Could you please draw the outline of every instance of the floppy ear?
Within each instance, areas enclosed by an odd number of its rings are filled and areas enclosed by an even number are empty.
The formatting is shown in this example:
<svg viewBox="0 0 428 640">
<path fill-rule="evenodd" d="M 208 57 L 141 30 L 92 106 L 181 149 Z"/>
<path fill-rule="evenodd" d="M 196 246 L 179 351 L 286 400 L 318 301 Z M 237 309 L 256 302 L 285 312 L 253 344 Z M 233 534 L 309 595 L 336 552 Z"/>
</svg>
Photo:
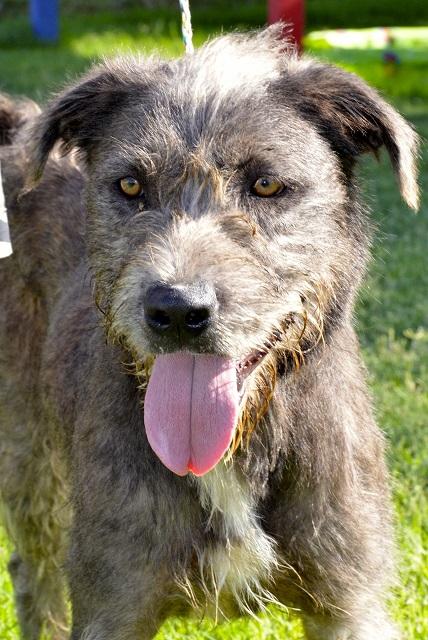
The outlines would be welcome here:
<svg viewBox="0 0 428 640">
<path fill-rule="evenodd" d="M 140 103 L 147 99 L 150 86 L 155 86 L 163 76 L 172 74 L 168 64 L 153 58 L 145 59 L 135 59 L 119 58 L 95 67 L 75 85 L 65 90 L 50 102 L 36 121 L 31 131 L 28 148 L 30 170 L 31 174 L 27 182 L 27 188 L 31 189 L 40 178 L 49 155 L 55 144 L 60 143 L 60 149 L 64 154 L 75 148 L 89 153 L 103 135 L 107 134 L 109 125 L 124 103 L 132 99 Z"/>
<path fill-rule="evenodd" d="M 60 142 L 61 150 L 64 154 L 75 148 L 89 150 L 108 122 L 113 106 L 118 107 L 124 100 L 130 85 L 125 85 L 114 71 L 101 67 L 93 70 L 76 85 L 66 90 L 50 102 L 46 108 L 35 122 L 29 137 L 29 158 L 30 174 L 28 178 L 28 189 L 35 185 L 42 176 L 44 168 L 50 153 L 56 143 Z"/>
<path fill-rule="evenodd" d="M 345 169 L 351 169 L 358 156 L 365 152 L 377 152 L 382 146 L 386 148 L 398 180 L 402 196 L 410 208 L 417 209 L 419 202 L 419 193 L 417 181 L 416 159 L 418 147 L 418 136 L 402 117 L 373 90 L 355 75 L 331 66 L 304 60 L 291 62 L 285 81 L 293 106 L 307 119 L 311 120 L 339 156 Z"/>
</svg>

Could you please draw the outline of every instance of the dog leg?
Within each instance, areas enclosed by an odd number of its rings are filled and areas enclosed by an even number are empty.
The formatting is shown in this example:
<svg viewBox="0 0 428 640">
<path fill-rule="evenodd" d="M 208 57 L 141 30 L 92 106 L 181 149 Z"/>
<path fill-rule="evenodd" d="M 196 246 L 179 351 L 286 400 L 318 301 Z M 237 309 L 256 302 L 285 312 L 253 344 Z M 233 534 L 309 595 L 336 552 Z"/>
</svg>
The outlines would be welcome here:
<svg viewBox="0 0 428 640">
<path fill-rule="evenodd" d="M 58 617 L 55 624 L 53 620 L 45 620 L 46 612 L 41 606 L 41 600 L 48 595 L 51 611 L 62 608 L 62 601 L 52 608 L 53 600 L 58 598 L 59 593 L 53 593 L 53 585 L 49 585 L 39 579 L 36 568 L 29 563 L 22 560 L 18 553 L 14 551 L 9 562 L 8 567 L 14 589 L 16 611 L 23 640 L 39 640 L 45 622 L 48 630 L 50 626 L 50 636 L 56 640 L 60 640 L 65 637 L 65 629 L 58 628 Z"/>
<path fill-rule="evenodd" d="M 87 590 L 88 583 L 80 578 L 78 587 L 72 582 L 73 625 L 70 640 L 150 640 L 155 636 L 167 613 L 171 614 L 174 609 L 174 603 L 170 602 L 165 607 L 165 599 L 169 591 L 167 583 L 157 576 L 155 566 L 145 570 L 130 566 L 125 568 L 122 575 L 116 574 L 113 580 L 117 582 L 116 586 L 108 579 L 102 579 L 98 571 L 94 572 L 91 593 Z M 129 579 L 135 585 L 129 589 L 123 588 Z M 136 580 L 137 574 L 140 579 L 138 585 Z"/>
<path fill-rule="evenodd" d="M 140 625 L 128 622 L 128 624 L 121 614 L 114 621 L 111 615 L 102 617 L 96 621 L 86 625 L 83 630 L 74 623 L 70 640 L 151 640 L 155 636 L 160 625 L 154 620 L 147 619 L 146 624 Z"/>
<path fill-rule="evenodd" d="M 23 640 L 38 640 L 40 636 L 43 622 L 34 597 L 35 593 L 35 580 L 34 571 L 22 559 L 18 553 L 14 552 L 11 557 L 8 567 L 14 589 L 16 610 Z"/>
<path fill-rule="evenodd" d="M 34 428 L 31 433 L 23 426 L 15 425 L 14 429 L 4 429 L 0 452 L 2 473 L 1 477 L 2 517 L 3 523 L 16 550 L 12 555 L 9 565 L 9 570 L 14 588 L 17 613 L 23 640 L 38 640 L 44 628 L 52 639 L 58 640 L 64 636 L 66 623 L 66 612 L 63 579 L 61 572 L 65 542 L 65 511 L 60 489 L 59 467 L 47 439 L 42 438 Z"/>
<path fill-rule="evenodd" d="M 14 538 L 19 550 L 14 552 L 11 557 L 8 566 L 14 590 L 15 603 L 17 616 L 23 640 L 39 640 L 43 629 L 48 633 L 48 637 L 54 640 L 61 640 L 66 637 L 66 615 L 63 580 L 55 559 L 47 557 L 41 553 L 36 555 L 34 547 L 30 548 L 30 544 L 37 543 L 37 539 L 22 538 L 22 530 Z"/>
<path fill-rule="evenodd" d="M 178 590 L 173 578 L 171 568 L 171 558 L 166 550 L 162 558 L 162 547 L 154 546 L 149 539 L 150 531 L 146 528 L 147 515 L 129 499 L 126 509 L 131 508 L 134 513 L 129 517 L 119 505 L 112 500 L 103 504 L 100 510 L 92 503 L 92 513 L 82 513 L 78 506 L 76 510 L 68 566 L 73 622 L 71 640 L 151 640 L 156 634 L 165 617 L 174 613 L 179 605 L 175 596 Z"/>
</svg>

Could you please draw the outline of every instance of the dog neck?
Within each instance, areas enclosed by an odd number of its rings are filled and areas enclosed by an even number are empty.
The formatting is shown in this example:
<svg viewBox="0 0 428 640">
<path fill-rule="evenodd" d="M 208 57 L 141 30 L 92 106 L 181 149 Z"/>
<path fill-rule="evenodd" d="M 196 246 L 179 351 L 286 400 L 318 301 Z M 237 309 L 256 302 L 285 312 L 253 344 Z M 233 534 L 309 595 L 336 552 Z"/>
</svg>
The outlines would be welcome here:
<svg viewBox="0 0 428 640">
<path fill-rule="evenodd" d="M 261 528 L 256 509 L 256 497 L 252 495 L 250 485 L 233 460 L 228 462 L 222 461 L 210 472 L 199 478 L 194 478 L 202 507 L 208 514 L 207 529 L 215 528 L 218 540 L 215 545 L 204 548 L 199 557 L 199 565 L 204 591 L 214 593 L 215 605 L 217 614 L 219 596 L 223 593 L 232 595 L 240 610 L 247 613 L 266 608 L 267 604 L 274 602 L 275 598 L 269 591 L 269 585 L 279 565 L 274 541 Z"/>
</svg>

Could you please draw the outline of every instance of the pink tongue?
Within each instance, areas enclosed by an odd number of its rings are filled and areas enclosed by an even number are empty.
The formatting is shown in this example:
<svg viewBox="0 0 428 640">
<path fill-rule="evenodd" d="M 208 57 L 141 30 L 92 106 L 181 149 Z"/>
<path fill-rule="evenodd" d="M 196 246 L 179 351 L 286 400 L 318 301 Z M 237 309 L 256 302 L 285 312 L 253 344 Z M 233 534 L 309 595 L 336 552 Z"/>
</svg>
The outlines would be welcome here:
<svg viewBox="0 0 428 640">
<path fill-rule="evenodd" d="M 232 360 L 210 355 L 194 355 L 180 352 L 172 354 L 157 356 L 146 393 L 144 407 L 144 417 L 147 436 L 151 446 L 165 466 L 178 475 L 184 475 L 191 471 L 198 476 L 205 474 L 216 465 L 228 448 L 237 421 L 239 401 L 235 366 Z"/>
</svg>

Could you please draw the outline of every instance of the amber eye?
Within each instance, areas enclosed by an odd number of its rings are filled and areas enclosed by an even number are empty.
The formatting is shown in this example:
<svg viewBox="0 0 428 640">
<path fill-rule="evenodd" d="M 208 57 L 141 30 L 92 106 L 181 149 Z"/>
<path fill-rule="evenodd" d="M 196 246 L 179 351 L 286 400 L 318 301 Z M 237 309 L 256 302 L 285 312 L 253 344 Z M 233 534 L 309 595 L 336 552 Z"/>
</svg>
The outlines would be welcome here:
<svg viewBox="0 0 428 640">
<path fill-rule="evenodd" d="M 135 178 L 131 176 L 127 176 L 119 180 L 119 185 L 121 190 L 124 194 L 130 198 L 135 198 L 141 196 L 143 192 L 142 187 L 139 181 Z"/>
<path fill-rule="evenodd" d="M 271 177 L 267 176 L 262 177 L 258 178 L 251 188 L 253 194 L 262 197 L 271 197 L 277 195 L 283 191 L 284 185 L 282 181 L 276 178 Z"/>
</svg>

